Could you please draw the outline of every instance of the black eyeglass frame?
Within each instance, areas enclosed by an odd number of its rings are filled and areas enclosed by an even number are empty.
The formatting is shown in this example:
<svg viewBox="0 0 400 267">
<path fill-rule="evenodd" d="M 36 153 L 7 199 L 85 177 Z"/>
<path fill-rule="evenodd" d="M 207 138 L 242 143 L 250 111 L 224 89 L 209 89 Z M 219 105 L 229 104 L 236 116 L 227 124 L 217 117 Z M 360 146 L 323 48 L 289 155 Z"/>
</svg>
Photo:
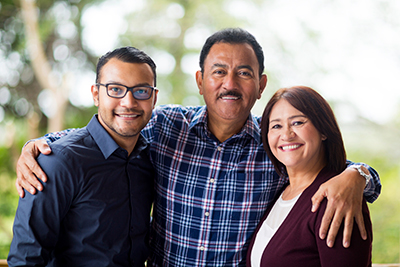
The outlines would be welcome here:
<svg viewBox="0 0 400 267">
<path fill-rule="evenodd" d="M 100 86 L 104 86 L 106 88 L 106 92 L 109 97 L 118 99 L 123 98 L 126 96 L 129 91 L 131 91 L 133 97 L 137 100 L 147 100 L 151 98 L 153 93 L 153 91 L 158 91 L 159 89 L 155 87 L 147 85 L 139 85 L 131 87 L 126 86 L 122 84 L 116 83 L 109 83 L 105 84 L 99 83 L 94 84 L 99 88 Z M 116 85 L 125 87 L 128 90 L 126 90 L 124 95 L 120 96 L 112 96 L 109 94 L 108 87 L 110 85 Z M 133 93 L 137 92 L 133 90 L 136 88 L 143 88 L 143 87 L 152 89 L 151 90 L 151 92 L 148 98 L 143 98 L 145 99 L 135 97 L 135 94 Z"/>
</svg>

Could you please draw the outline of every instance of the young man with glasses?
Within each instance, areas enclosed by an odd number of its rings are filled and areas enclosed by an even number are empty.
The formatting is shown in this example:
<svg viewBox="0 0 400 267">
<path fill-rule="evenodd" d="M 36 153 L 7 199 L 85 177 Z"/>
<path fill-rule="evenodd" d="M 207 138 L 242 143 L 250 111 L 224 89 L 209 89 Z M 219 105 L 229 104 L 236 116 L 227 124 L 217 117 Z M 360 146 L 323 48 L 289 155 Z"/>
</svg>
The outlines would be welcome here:
<svg viewBox="0 0 400 267">
<path fill-rule="evenodd" d="M 94 102 L 98 108 L 98 112 L 85 127 L 52 144 L 52 154 L 38 156 L 38 162 L 50 179 L 43 185 L 45 190 L 35 195 L 28 195 L 19 202 L 14 224 L 14 234 L 8 259 L 8 266 L 143 266 L 148 256 L 148 234 L 153 193 L 154 172 L 148 154 L 148 144 L 140 132 L 150 119 L 157 97 L 155 64 L 152 59 L 143 52 L 133 47 L 123 47 L 108 53 L 101 57 L 97 66 L 96 84 L 91 87 Z"/>
</svg>

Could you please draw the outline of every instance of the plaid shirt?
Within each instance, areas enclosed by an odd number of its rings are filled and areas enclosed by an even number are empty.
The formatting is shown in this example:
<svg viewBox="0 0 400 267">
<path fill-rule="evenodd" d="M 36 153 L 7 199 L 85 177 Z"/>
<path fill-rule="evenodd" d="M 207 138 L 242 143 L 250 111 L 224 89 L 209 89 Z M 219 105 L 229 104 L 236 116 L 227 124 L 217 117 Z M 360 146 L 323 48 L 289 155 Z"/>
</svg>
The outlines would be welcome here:
<svg viewBox="0 0 400 267">
<path fill-rule="evenodd" d="M 156 197 L 154 205 L 152 230 L 150 243 L 152 256 L 148 265 L 159 266 L 245 266 L 246 254 L 251 237 L 267 206 L 273 199 L 276 193 L 285 183 L 287 179 L 278 177 L 262 146 L 259 125 L 260 118 L 250 115 L 241 132 L 220 143 L 207 128 L 207 111 L 205 106 L 195 107 L 184 107 L 172 105 L 159 106 L 153 113 L 153 117 L 142 133 L 151 144 L 151 159 L 156 171 Z M 380 190 L 379 177 L 373 169 L 369 169 L 374 178 L 368 185 L 364 193 L 368 201 L 372 202 L 378 197 Z M 47 135 L 48 138 L 58 138 L 69 131 Z"/>
</svg>

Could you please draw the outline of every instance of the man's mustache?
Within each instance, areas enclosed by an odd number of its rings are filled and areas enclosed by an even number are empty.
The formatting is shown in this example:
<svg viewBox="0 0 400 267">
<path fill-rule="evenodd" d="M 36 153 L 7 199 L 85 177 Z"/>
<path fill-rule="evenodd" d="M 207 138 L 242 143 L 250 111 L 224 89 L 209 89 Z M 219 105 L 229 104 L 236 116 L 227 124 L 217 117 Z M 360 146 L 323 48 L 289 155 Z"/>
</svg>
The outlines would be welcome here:
<svg viewBox="0 0 400 267">
<path fill-rule="evenodd" d="M 235 91 L 231 90 L 233 91 L 227 91 L 223 93 L 221 93 L 218 97 L 218 98 L 227 97 L 225 96 L 230 96 L 242 98 L 242 94 L 238 93 L 240 92 Z"/>
</svg>

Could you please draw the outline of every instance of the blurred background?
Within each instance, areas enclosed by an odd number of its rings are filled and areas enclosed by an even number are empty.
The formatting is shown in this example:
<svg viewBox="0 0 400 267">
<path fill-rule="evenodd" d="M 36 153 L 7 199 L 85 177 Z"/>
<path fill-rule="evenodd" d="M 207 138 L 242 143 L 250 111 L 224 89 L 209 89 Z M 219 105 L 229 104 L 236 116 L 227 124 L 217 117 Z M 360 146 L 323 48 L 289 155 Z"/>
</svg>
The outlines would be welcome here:
<svg viewBox="0 0 400 267">
<path fill-rule="evenodd" d="M 225 1 L 151 0 L 39 0 L 1 0 L 0 5 L 0 259 L 6 258 L 12 237 L 12 224 L 19 197 L 14 187 L 16 161 L 25 142 L 51 131 L 85 126 L 95 112 L 89 88 L 95 80 L 95 66 L 99 56 L 119 46 L 134 46 L 147 52 L 157 63 L 159 96 L 158 104 L 202 105 L 203 101 L 195 84 L 195 73 L 198 68 L 199 52 L 207 37 L 216 31 L 228 27 L 241 27 L 251 32 L 263 46 L 268 84 L 263 97 L 255 105 L 253 113 L 260 115 L 270 96 L 279 88 L 296 85 L 307 85 L 319 91 L 332 105 L 342 130 L 349 159 L 367 163 L 379 172 L 383 186 L 381 195 L 375 203 L 369 205 L 374 226 L 373 263 L 400 263 L 400 199 L 397 192 L 400 186 L 400 89 L 398 80 L 400 76 L 400 1 L 386 0 L 229 0 Z"/>
</svg>

